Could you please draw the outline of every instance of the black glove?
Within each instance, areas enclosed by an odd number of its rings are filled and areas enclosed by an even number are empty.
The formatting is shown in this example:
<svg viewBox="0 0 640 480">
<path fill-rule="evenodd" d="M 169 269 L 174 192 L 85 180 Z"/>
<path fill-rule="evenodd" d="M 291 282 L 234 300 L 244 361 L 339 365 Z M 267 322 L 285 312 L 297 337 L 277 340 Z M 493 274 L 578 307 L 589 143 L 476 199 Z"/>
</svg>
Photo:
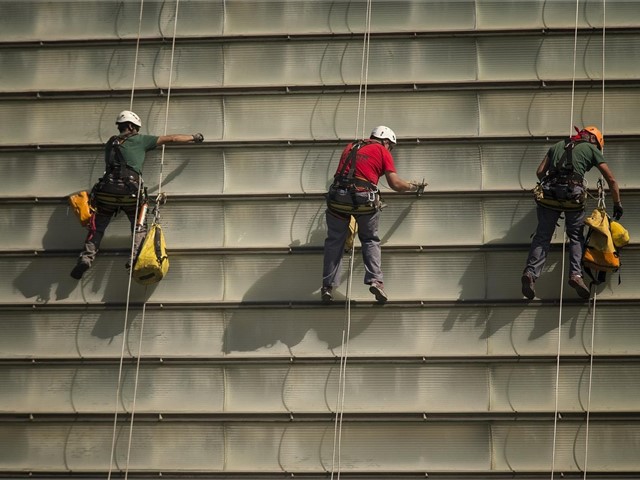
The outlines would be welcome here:
<svg viewBox="0 0 640 480">
<path fill-rule="evenodd" d="M 415 192 L 417 197 L 421 197 L 424 192 L 425 188 L 428 184 L 423 179 L 421 183 L 416 181 L 410 183 L 417 188 Z"/>
<path fill-rule="evenodd" d="M 202 133 L 197 133 L 193 135 L 193 141 L 196 143 L 201 143 L 204 141 L 204 137 Z"/>
<path fill-rule="evenodd" d="M 614 220 L 618 220 L 622 217 L 623 213 L 623 209 L 621 204 L 619 201 L 618 203 L 614 203 L 613 210 L 613 216 Z"/>
</svg>

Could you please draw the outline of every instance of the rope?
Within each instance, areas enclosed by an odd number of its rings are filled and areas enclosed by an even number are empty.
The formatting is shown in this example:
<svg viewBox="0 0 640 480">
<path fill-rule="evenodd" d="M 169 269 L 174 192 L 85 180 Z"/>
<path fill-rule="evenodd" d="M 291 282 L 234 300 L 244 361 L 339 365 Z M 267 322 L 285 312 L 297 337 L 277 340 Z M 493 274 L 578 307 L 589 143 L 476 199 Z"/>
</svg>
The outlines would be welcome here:
<svg viewBox="0 0 640 480">
<path fill-rule="evenodd" d="M 559 414 L 559 410 L 558 406 L 559 402 L 559 387 L 560 367 L 562 314 L 564 284 L 566 248 L 566 218 L 565 220 L 565 231 L 563 234 L 563 240 L 562 261 L 560 293 L 560 300 L 558 324 L 558 336 L 556 362 L 555 395 L 554 417 L 553 432 L 552 460 L 551 473 L 551 480 L 553 480 L 554 475 L 556 452 L 557 430 L 557 423 Z"/>
<path fill-rule="evenodd" d="M 357 111 L 355 139 L 365 138 L 366 114 L 367 86 L 368 84 L 368 69 L 369 63 L 370 41 L 371 18 L 372 4 L 371 0 L 367 0 L 365 19 L 365 29 L 364 33 L 361 69 Z M 361 102 L 362 104 L 362 123 L 360 120 Z"/>
<path fill-rule="evenodd" d="M 139 18 L 138 33 L 137 37 L 135 54 L 134 63 L 134 68 L 131 93 L 130 101 L 130 105 L 129 109 L 133 111 L 133 105 L 135 86 L 137 74 L 137 67 L 139 51 L 140 42 L 141 34 L 141 29 L 143 14 L 144 0 L 141 0 Z"/>
<path fill-rule="evenodd" d="M 569 136 L 571 136 L 573 131 L 573 113 L 574 109 L 575 89 L 576 70 L 577 48 L 579 8 L 579 0 L 576 0 L 575 20 L 574 37 L 573 62 L 573 70 L 572 79 L 571 96 L 570 119 L 569 132 Z"/>
<path fill-rule="evenodd" d="M 585 455 L 583 477 L 586 480 L 588 468 L 588 455 L 590 414 L 593 374 L 595 334 L 597 292 L 594 288 L 592 316 L 591 344 L 589 354 L 589 371 L 588 394 L 585 424 Z M 556 372 L 554 425 L 551 479 L 553 480 L 554 474 L 557 433 L 558 405 L 558 395 L 560 356 L 562 305 L 564 278 L 565 247 L 563 251 L 563 259 L 562 278 L 558 335 L 558 346 Z M 603 25 L 602 56 L 601 132 L 604 132 L 605 120 L 605 96 L 606 20 L 606 0 L 603 0 Z M 570 132 L 572 132 L 575 91 L 575 80 L 577 45 L 579 0 L 576 0 L 573 65 L 573 72 L 571 98 L 571 111 Z M 598 207 L 604 208 L 604 197 L 603 180 L 602 175 L 598 182 Z M 605 146 L 601 145 L 602 152 Z"/>
<path fill-rule="evenodd" d="M 122 343 L 116 392 L 116 399 L 109 466 L 107 479 L 110 480 L 113 470 L 117 432 L 118 408 L 122 385 L 122 377 L 125 347 L 127 338 L 133 267 L 137 224 L 140 213 L 140 200 L 142 192 L 142 180 L 138 186 L 138 192 L 135 215 L 135 222 L 129 258 L 129 276 L 128 280 Z M 134 389 L 129 427 L 127 452 L 124 479 L 128 478 L 133 432 L 139 375 L 146 306 L 146 302 L 144 302 L 141 320 L 140 334 L 134 384 Z M 164 135 L 167 131 L 170 96 L 172 77 L 178 14 L 179 0 L 176 0 L 176 7 L 170 65 L 169 82 L 166 109 Z M 138 58 L 144 0 L 141 0 L 137 43 L 134 64 L 133 84 L 131 94 L 130 109 L 133 109 L 133 104 Z M 162 148 L 158 198 L 161 191 L 164 159 L 164 144 Z M 155 210 L 156 219 L 159 214 L 157 204 Z"/>
<path fill-rule="evenodd" d="M 591 398 L 592 392 L 593 374 L 595 334 L 597 295 L 597 289 L 594 288 L 594 292 L 592 312 L 592 320 L 591 343 L 589 354 L 589 375 L 588 394 L 585 424 L 585 453 L 583 479 L 586 480 L 587 476 L 588 466 L 589 436 Z M 605 94 L 606 40 L 606 0 L 603 0 L 602 51 L 602 79 L 601 102 L 601 131 L 604 136 L 605 126 Z M 598 207 L 605 209 L 604 179 L 601 175 L 598 181 Z M 601 151 L 604 152 L 604 145 L 601 145 Z"/>
<path fill-rule="evenodd" d="M 567 238 L 566 231 L 566 214 L 565 216 L 565 228 L 563 232 L 562 266 L 561 271 L 560 299 L 558 321 L 558 336 L 556 360 L 556 368 L 554 398 L 554 412 L 552 454 L 552 462 L 550 476 L 551 480 L 554 480 L 558 421 L 559 410 L 558 406 L 559 402 L 559 387 L 560 369 L 562 326 L 562 314 L 564 291 L 564 283 L 566 263 L 566 242 Z M 577 59 L 578 20 L 579 18 L 579 0 L 576 0 L 574 37 L 573 62 L 570 115 L 569 136 L 572 136 L 573 126 L 573 114 L 575 98 L 576 65 Z"/>
<path fill-rule="evenodd" d="M 346 384 L 346 370 L 348 355 L 348 351 L 351 323 L 351 294 L 355 249 L 355 242 L 354 240 L 350 254 L 349 271 L 346 296 L 347 300 L 345 306 L 346 311 L 345 322 L 346 326 L 343 327 L 338 390 L 336 404 L 336 415 L 334 425 L 334 441 L 332 459 L 332 465 L 331 480 L 333 480 L 337 465 L 337 479 L 339 480 L 341 469 L 341 449 L 342 429 Z"/>
<path fill-rule="evenodd" d="M 351 294 L 353 278 L 353 271 L 355 252 L 355 240 L 351 247 L 345 309 L 346 311 L 342 334 L 342 341 L 336 407 L 336 415 L 334 423 L 334 436 L 332 458 L 332 467 L 330 479 L 340 480 L 341 466 L 342 429 L 344 410 L 346 383 L 346 373 L 351 323 Z M 362 60 L 357 113 L 355 138 L 365 138 L 367 90 L 369 58 L 372 0 L 367 0 Z M 362 106 L 362 122 L 360 122 L 360 114 Z"/>
</svg>

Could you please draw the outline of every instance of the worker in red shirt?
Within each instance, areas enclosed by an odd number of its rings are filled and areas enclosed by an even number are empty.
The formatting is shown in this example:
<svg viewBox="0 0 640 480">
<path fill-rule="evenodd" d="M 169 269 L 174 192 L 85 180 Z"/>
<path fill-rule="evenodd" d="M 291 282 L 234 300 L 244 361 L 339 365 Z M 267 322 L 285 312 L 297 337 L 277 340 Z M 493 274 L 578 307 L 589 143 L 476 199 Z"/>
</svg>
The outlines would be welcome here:
<svg viewBox="0 0 640 480">
<path fill-rule="evenodd" d="M 328 303 L 333 299 L 333 288 L 340 284 L 342 259 L 345 243 L 349 234 L 350 221 L 352 216 L 357 220 L 358 236 L 361 242 L 365 271 L 364 282 L 379 303 L 387 302 L 387 296 L 384 290 L 383 275 L 381 268 L 381 248 L 378 234 L 380 205 L 380 199 L 377 185 L 380 178 L 384 175 L 391 189 L 398 192 L 416 192 L 425 185 L 404 180 L 397 174 L 391 152 L 397 143 L 395 133 L 387 126 L 379 126 L 373 129 L 369 139 L 348 144 L 343 152 L 331 186 L 327 195 L 327 204 L 326 219 L 328 233 L 324 245 L 324 258 L 321 297 L 323 302 Z"/>
</svg>

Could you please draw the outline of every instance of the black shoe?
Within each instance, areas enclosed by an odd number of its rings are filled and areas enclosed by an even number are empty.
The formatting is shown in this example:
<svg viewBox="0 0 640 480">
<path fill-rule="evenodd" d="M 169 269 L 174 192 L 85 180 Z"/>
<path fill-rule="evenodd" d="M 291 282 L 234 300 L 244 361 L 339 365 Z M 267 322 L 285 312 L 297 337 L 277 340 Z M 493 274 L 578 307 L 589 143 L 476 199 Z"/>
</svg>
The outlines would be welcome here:
<svg viewBox="0 0 640 480">
<path fill-rule="evenodd" d="M 536 295 L 534 285 L 535 285 L 535 281 L 530 273 L 526 272 L 521 276 L 522 288 L 522 292 L 523 296 L 530 300 L 534 299 Z"/>
<path fill-rule="evenodd" d="M 373 281 L 370 285 L 369 291 L 374 295 L 378 303 L 384 303 L 389 299 L 384 291 L 382 282 L 377 282 Z"/>
<path fill-rule="evenodd" d="M 90 267 L 90 265 L 86 263 L 82 262 L 78 262 L 69 275 L 73 278 L 77 280 L 81 279 L 84 274 Z"/>
<path fill-rule="evenodd" d="M 328 303 L 332 301 L 333 300 L 332 291 L 332 287 L 330 286 L 323 286 L 321 289 L 321 298 L 324 303 Z"/>
<path fill-rule="evenodd" d="M 580 275 L 572 275 L 569 281 L 569 285 L 574 288 L 580 297 L 584 299 L 590 299 L 590 289 L 586 285 Z"/>
</svg>

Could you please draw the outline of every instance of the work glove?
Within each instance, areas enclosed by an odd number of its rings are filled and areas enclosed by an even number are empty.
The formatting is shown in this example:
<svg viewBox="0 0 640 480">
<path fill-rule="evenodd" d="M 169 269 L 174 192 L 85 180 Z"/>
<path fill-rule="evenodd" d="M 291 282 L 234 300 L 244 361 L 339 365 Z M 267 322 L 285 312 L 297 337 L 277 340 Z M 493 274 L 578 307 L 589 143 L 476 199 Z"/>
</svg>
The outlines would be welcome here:
<svg viewBox="0 0 640 480">
<path fill-rule="evenodd" d="M 193 135 L 193 141 L 196 143 L 201 143 L 204 141 L 204 137 L 202 133 L 197 133 Z"/>
<path fill-rule="evenodd" d="M 619 201 L 618 203 L 614 203 L 613 210 L 613 216 L 614 220 L 618 220 L 622 217 L 623 213 L 623 209 L 621 204 Z"/>
<path fill-rule="evenodd" d="M 416 187 L 416 191 L 415 192 L 417 197 L 420 197 L 424 192 L 425 187 L 429 184 L 422 180 L 421 182 L 415 181 L 409 182 Z"/>
</svg>

